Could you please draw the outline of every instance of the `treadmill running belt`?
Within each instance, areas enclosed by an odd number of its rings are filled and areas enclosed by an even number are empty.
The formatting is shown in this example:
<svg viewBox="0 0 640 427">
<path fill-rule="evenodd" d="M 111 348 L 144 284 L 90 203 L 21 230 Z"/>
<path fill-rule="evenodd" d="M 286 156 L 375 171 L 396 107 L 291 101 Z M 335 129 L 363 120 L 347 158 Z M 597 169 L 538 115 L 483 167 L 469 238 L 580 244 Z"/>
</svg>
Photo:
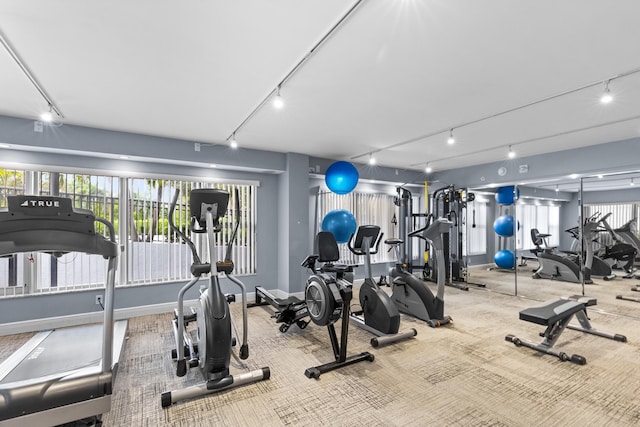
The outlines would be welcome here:
<svg viewBox="0 0 640 427">
<path fill-rule="evenodd" d="M 41 378 L 92 366 L 99 367 L 102 354 L 102 324 L 69 328 L 57 329 L 52 333 L 13 369 L 1 382 L 5 383 Z"/>
</svg>

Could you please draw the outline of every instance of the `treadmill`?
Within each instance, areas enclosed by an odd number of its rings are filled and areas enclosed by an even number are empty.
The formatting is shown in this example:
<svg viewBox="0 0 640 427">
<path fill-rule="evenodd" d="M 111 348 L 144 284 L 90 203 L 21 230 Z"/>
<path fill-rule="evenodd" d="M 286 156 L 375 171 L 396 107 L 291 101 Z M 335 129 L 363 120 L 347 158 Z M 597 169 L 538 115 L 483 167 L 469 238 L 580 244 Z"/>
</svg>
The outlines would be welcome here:
<svg viewBox="0 0 640 427">
<path fill-rule="evenodd" d="M 8 208 L 0 208 L 0 257 L 15 253 L 41 251 L 57 255 L 69 252 L 81 252 L 103 256 L 108 263 L 105 290 L 103 324 L 92 325 L 39 332 L 0 365 L 0 426 L 49 426 L 93 418 L 99 422 L 102 414 L 110 410 L 113 384 L 127 329 L 127 320 L 114 323 L 114 294 L 118 249 L 113 225 L 109 221 L 97 217 L 89 210 L 74 208 L 71 199 L 58 197 L 20 195 L 7 197 Z M 95 232 L 95 222 L 101 223 L 109 233 L 109 238 Z"/>
</svg>

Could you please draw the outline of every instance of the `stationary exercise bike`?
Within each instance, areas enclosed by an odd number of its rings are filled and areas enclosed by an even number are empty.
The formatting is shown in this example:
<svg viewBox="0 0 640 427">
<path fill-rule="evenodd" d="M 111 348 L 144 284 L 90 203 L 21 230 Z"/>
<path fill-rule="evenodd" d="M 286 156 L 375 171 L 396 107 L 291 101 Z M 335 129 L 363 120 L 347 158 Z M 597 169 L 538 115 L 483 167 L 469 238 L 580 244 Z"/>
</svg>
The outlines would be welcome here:
<svg viewBox="0 0 640 427">
<path fill-rule="evenodd" d="M 232 334 L 232 325 L 229 304 L 235 300 L 235 295 L 225 296 L 222 292 L 219 281 L 219 274 L 223 273 L 241 289 L 243 314 L 243 338 L 239 353 L 242 360 L 250 356 L 247 341 L 247 315 L 246 292 L 244 284 L 232 275 L 234 266 L 231 256 L 232 243 L 238 230 L 239 221 L 235 226 L 228 245 L 224 261 L 212 261 L 217 253 L 214 233 L 220 231 L 220 219 L 225 215 L 229 199 L 229 193 L 220 189 L 192 189 L 190 201 L 190 230 L 194 233 L 205 234 L 211 260 L 209 263 L 202 262 L 193 241 L 174 224 L 173 217 L 180 190 L 175 191 L 168 218 L 172 230 L 182 238 L 192 251 L 193 259 L 191 270 L 193 277 L 179 292 L 173 325 L 176 341 L 176 347 L 172 352 L 172 356 L 177 362 L 176 376 L 184 376 L 188 368 L 199 367 L 205 379 L 205 383 L 178 390 L 163 392 L 161 398 L 162 408 L 179 401 L 270 378 L 270 372 L 268 367 L 235 376 L 230 374 L 229 368 L 232 349 L 235 340 Z M 184 314 L 184 294 L 198 282 L 200 278 L 209 275 L 209 284 L 201 293 L 197 309 L 192 308 L 191 313 Z M 195 339 L 186 328 L 188 323 L 197 321 L 197 333 Z M 239 210 L 239 198 L 236 192 L 236 209 Z M 185 359 L 185 352 L 189 352 L 189 359 Z"/>
<path fill-rule="evenodd" d="M 340 259 L 338 246 L 334 236 L 331 232 L 322 231 L 316 234 L 315 243 L 316 254 L 308 256 L 301 265 L 310 269 L 313 274 L 308 278 L 305 290 L 305 299 L 309 316 L 314 323 L 320 326 L 327 326 L 335 361 L 306 369 L 305 374 L 308 378 L 318 379 L 322 373 L 330 371 L 363 361 L 373 361 L 375 356 L 367 351 L 347 357 L 348 332 L 350 313 L 350 302 L 352 298 L 352 284 L 348 279 L 352 273 L 354 266 L 334 263 Z M 342 316 L 340 342 L 338 340 L 334 325 Z M 320 269 L 316 268 L 316 262 L 324 263 Z"/>
<path fill-rule="evenodd" d="M 373 347 L 385 345 L 404 339 L 413 337 L 417 335 L 417 330 L 413 328 L 398 334 L 400 323 L 400 314 L 397 307 L 393 302 L 391 298 L 373 279 L 371 271 L 371 255 L 377 253 L 383 235 L 380 231 L 380 227 L 375 225 L 363 225 L 358 228 L 356 233 L 352 235 L 348 243 L 349 250 L 356 255 L 365 257 L 365 278 L 359 290 L 360 310 L 350 312 L 351 320 L 358 326 L 376 335 L 370 342 Z"/>
<path fill-rule="evenodd" d="M 424 282 L 413 275 L 400 260 L 400 245 L 404 242 L 399 238 L 385 239 L 385 243 L 389 245 L 395 250 L 398 261 L 392 273 L 395 277 L 392 282 L 393 289 L 391 298 L 401 312 L 411 315 L 426 322 L 430 327 L 437 327 L 452 322 L 451 316 L 444 315 L 444 292 L 446 279 L 443 234 L 447 233 L 452 225 L 451 221 L 441 218 L 437 218 L 430 225 L 409 233 L 409 237 L 415 236 L 427 240 L 435 250 L 437 274 L 437 292 L 435 296 Z"/>
</svg>

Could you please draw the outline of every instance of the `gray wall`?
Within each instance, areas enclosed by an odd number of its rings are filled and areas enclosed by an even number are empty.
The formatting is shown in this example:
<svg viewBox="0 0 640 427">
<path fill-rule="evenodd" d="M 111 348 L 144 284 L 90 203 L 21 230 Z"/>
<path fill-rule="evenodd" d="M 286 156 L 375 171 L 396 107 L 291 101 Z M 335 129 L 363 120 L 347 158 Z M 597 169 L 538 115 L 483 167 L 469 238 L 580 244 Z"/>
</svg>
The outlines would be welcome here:
<svg viewBox="0 0 640 427">
<path fill-rule="evenodd" d="M 199 153 L 194 148 L 194 142 L 68 125 L 57 127 L 45 127 L 42 133 L 34 131 L 34 121 L 0 116 L 0 143 L 10 144 L 10 148 L 0 148 L 0 167 L 36 170 L 76 171 L 81 168 L 92 173 L 123 176 L 143 176 L 152 175 L 260 182 L 257 192 L 257 275 L 241 277 L 250 292 L 258 285 L 291 293 L 303 292 L 306 273 L 300 266 L 302 254 L 309 253 L 313 224 L 308 213 L 310 168 L 322 174 L 335 160 L 313 158 L 293 153 L 286 154 L 245 149 L 232 150 L 226 146 L 201 144 Z M 57 294 L 34 295 L 0 299 L 0 323 L 13 322 L 101 311 L 95 303 L 95 295 L 102 293 L 96 289 Z M 183 282 L 144 286 L 131 286 L 119 288 L 116 294 L 116 308 L 129 308 L 173 302 Z M 418 173 L 358 164 L 362 178 L 382 180 L 403 183 L 410 179 L 421 179 Z M 223 278 L 223 292 L 237 292 L 237 288 Z M 196 298 L 198 293 L 196 285 L 186 298 Z M 121 160 L 120 155 L 127 155 L 131 159 Z"/>
<path fill-rule="evenodd" d="M 304 291 L 306 275 L 304 270 L 300 265 L 305 256 L 309 254 L 309 230 L 308 201 L 309 186 L 308 157 L 304 155 L 288 153 L 287 158 L 287 169 L 279 178 L 279 210 L 280 214 L 279 220 L 279 251 L 280 255 L 278 260 L 279 276 L 282 282 L 276 287 L 290 294 Z"/>
<path fill-rule="evenodd" d="M 199 152 L 194 151 L 194 142 L 75 126 L 45 127 L 42 133 L 34 132 L 34 121 L 0 116 L 0 143 L 11 144 L 9 149 L 0 148 L 0 167 L 9 167 L 42 170 L 74 170 L 84 168 L 93 173 L 118 174 L 126 176 L 141 176 L 152 174 L 163 176 L 201 177 L 239 181 L 246 180 L 258 181 L 257 275 L 242 278 L 250 290 L 257 284 L 291 293 L 302 292 L 305 274 L 299 266 L 301 256 L 309 252 L 314 231 L 313 207 L 308 202 L 313 199 L 313 189 L 323 184 L 318 178 L 335 160 L 314 158 L 292 153 L 287 154 L 245 149 L 232 150 L 225 145 L 202 145 Z M 459 187 L 480 187 L 490 183 L 507 184 L 526 179 L 542 178 L 577 173 L 599 173 L 636 167 L 640 152 L 640 138 L 562 152 L 435 173 L 430 179 L 431 190 L 452 183 Z M 97 311 L 95 296 L 99 291 L 91 290 L 61 294 L 0 299 L 0 323 Z M 173 302 L 181 282 L 150 286 L 135 286 L 118 289 L 115 307 L 122 308 Z M 426 176 L 422 172 L 357 164 L 361 179 L 360 189 L 367 186 L 392 188 L 407 183 L 421 185 Z M 577 200 L 572 199 L 562 211 L 562 227 L 567 228 L 575 223 L 577 216 Z M 606 197 L 601 192 L 591 200 L 620 201 L 624 198 L 638 200 L 636 193 L 611 193 Z M 386 274 L 389 265 L 375 265 L 374 275 Z M 500 166 L 507 166 L 508 172 L 503 178 L 496 175 Z M 518 174 L 520 164 L 528 164 L 528 174 Z M 387 181 L 386 185 L 368 184 L 367 180 Z M 567 170 L 567 158 L 571 158 L 572 171 Z M 233 291 L 225 279 L 224 291 Z M 131 156 L 129 160 L 120 160 L 119 155 Z M 209 164 L 217 164 L 217 169 L 210 168 Z M 197 296 L 195 290 L 188 298 Z"/>
<path fill-rule="evenodd" d="M 638 169 L 638 158 L 640 158 L 640 137 L 627 140 L 614 142 L 535 156 L 524 157 L 464 168 L 448 170 L 434 173 L 430 180 L 438 181 L 443 184 L 454 184 L 458 187 L 484 187 L 491 183 L 499 185 L 505 185 L 517 183 L 527 180 L 550 178 L 569 175 L 573 173 L 594 175 L 606 172 L 614 172 Z M 499 176 L 497 170 L 504 166 L 508 172 L 503 176 Z M 519 165 L 528 165 L 526 173 L 519 173 Z"/>
<path fill-rule="evenodd" d="M 431 178 L 434 182 L 433 186 L 449 184 L 454 184 L 458 187 L 482 188 L 487 190 L 490 183 L 498 186 L 516 184 L 523 181 L 564 177 L 572 173 L 587 175 L 628 171 L 638 169 L 638 158 L 640 158 L 640 138 L 631 139 L 535 156 L 524 157 L 464 168 L 455 169 L 434 173 Z M 576 226 L 579 214 L 577 193 L 563 192 L 556 193 L 552 191 L 521 187 L 521 197 L 554 199 L 561 202 L 560 235 L 560 248 L 569 249 L 571 238 L 564 230 Z M 585 194 L 585 202 L 590 203 L 628 201 L 640 200 L 636 195 L 639 189 L 633 190 L 599 191 Z M 485 261 L 492 262 L 494 252 L 489 252 L 490 247 L 496 243 L 489 239 L 486 257 L 474 257 L 469 261 L 473 264 Z M 495 218 L 496 208 L 489 210 L 494 216 L 488 215 L 488 225 L 492 224 Z M 508 172 L 503 176 L 499 176 L 497 170 L 504 166 Z M 527 166 L 527 173 L 519 173 L 521 164 Z"/>
</svg>

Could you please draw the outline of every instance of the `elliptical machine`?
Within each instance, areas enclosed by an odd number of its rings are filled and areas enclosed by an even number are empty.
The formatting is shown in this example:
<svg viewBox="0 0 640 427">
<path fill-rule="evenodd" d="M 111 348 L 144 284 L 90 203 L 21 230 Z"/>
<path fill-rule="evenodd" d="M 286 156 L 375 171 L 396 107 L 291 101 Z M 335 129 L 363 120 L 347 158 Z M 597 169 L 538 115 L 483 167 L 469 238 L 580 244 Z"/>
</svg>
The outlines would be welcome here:
<svg viewBox="0 0 640 427">
<path fill-rule="evenodd" d="M 600 221 L 604 229 L 603 231 L 607 232 L 611 238 L 613 244 L 605 245 L 599 249 L 598 253 L 603 259 L 612 263 L 613 267 L 621 269 L 626 273 L 623 278 L 640 278 L 636 273 L 635 262 L 638 250 L 633 244 L 627 242 L 624 237 L 611 227 L 607 220 L 613 214 L 610 212 L 601 218 Z M 634 238 L 636 236 L 632 234 Z"/>
<path fill-rule="evenodd" d="M 247 315 L 246 292 L 244 284 L 232 275 L 234 265 L 231 259 L 231 248 L 237 232 L 239 221 L 235 226 L 228 245 L 224 261 L 213 261 L 217 252 L 214 233 L 221 230 L 220 219 L 225 215 L 229 199 L 229 193 L 222 190 L 206 188 L 192 190 L 190 200 L 190 230 L 194 233 L 205 234 L 211 260 L 207 263 L 201 261 L 195 243 L 174 224 L 173 217 L 180 190 L 176 190 L 170 209 L 168 221 L 173 231 L 182 238 L 192 251 L 193 261 L 191 267 L 192 279 L 180 289 L 173 324 L 177 347 L 172 351 L 172 357 L 177 360 L 176 376 L 184 376 L 188 368 L 199 367 L 205 379 L 205 383 L 178 390 L 164 392 L 161 396 L 161 407 L 166 407 L 178 401 L 192 398 L 257 381 L 269 379 L 271 371 L 266 367 L 238 375 L 231 375 L 229 369 L 232 347 L 236 343 L 232 333 L 232 321 L 228 303 L 235 301 L 235 295 L 225 296 L 222 292 L 219 281 L 219 274 L 223 273 L 241 289 L 243 314 L 243 338 L 239 353 L 242 360 L 250 356 L 247 341 Z M 201 291 L 199 306 L 188 314 L 184 314 L 184 294 L 203 277 L 208 275 L 210 280 L 207 288 Z M 197 322 L 197 334 L 194 339 L 186 327 L 192 321 Z M 236 209 L 239 209 L 239 198 L 236 192 Z M 185 352 L 189 352 L 189 361 L 185 357 Z"/>
<path fill-rule="evenodd" d="M 380 288 L 373 278 L 371 271 L 371 255 L 377 253 L 383 235 L 380 231 L 380 227 L 375 225 L 364 225 L 358 227 L 357 232 L 349 238 L 348 249 L 357 256 L 365 256 L 365 278 L 359 290 L 360 310 L 351 312 L 350 319 L 358 326 L 376 335 L 370 342 L 373 347 L 377 347 L 393 343 L 400 340 L 417 336 L 417 330 L 413 328 L 399 334 L 400 316 L 398 309 L 386 292 Z"/>
<path fill-rule="evenodd" d="M 352 283 L 345 278 L 351 275 L 354 266 L 341 264 L 334 264 L 340 257 L 338 246 L 334 236 L 331 232 L 321 231 L 316 235 L 315 242 L 316 254 L 306 257 L 301 265 L 311 270 L 313 274 L 308 278 L 305 290 L 305 299 L 309 316 L 314 323 L 320 326 L 327 326 L 335 361 L 306 369 L 305 377 L 318 379 L 322 373 L 330 371 L 364 361 L 374 361 L 375 356 L 367 351 L 347 357 L 348 332 L 350 313 L 350 302 L 352 298 Z M 340 342 L 338 340 L 334 325 L 342 316 Z M 324 263 L 319 271 L 316 267 L 316 262 Z"/>
<path fill-rule="evenodd" d="M 428 241 L 436 251 L 437 273 L 437 292 L 435 296 L 424 282 L 416 277 L 406 269 L 400 260 L 392 272 L 396 276 L 392 282 L 393 289 L 391 298 L 401 312 L 408 314 L 425 321 L 432 327 L 437 327 L 452 322 L 451 317 L 444 315 L 444 293 L 446 278 L 445 270 L 444 243 L 443 235 L 448 232 L 452 224 L 449 220 L 438 218 L 427 226 L 409 233 L 409 237 L 418 236 Z M 386 244 L 390 245 L 395 251 L 399 261 L 400 259 L 400 245 L 404 242 L 397 238 L 384 240 Z"/>
</svg>

